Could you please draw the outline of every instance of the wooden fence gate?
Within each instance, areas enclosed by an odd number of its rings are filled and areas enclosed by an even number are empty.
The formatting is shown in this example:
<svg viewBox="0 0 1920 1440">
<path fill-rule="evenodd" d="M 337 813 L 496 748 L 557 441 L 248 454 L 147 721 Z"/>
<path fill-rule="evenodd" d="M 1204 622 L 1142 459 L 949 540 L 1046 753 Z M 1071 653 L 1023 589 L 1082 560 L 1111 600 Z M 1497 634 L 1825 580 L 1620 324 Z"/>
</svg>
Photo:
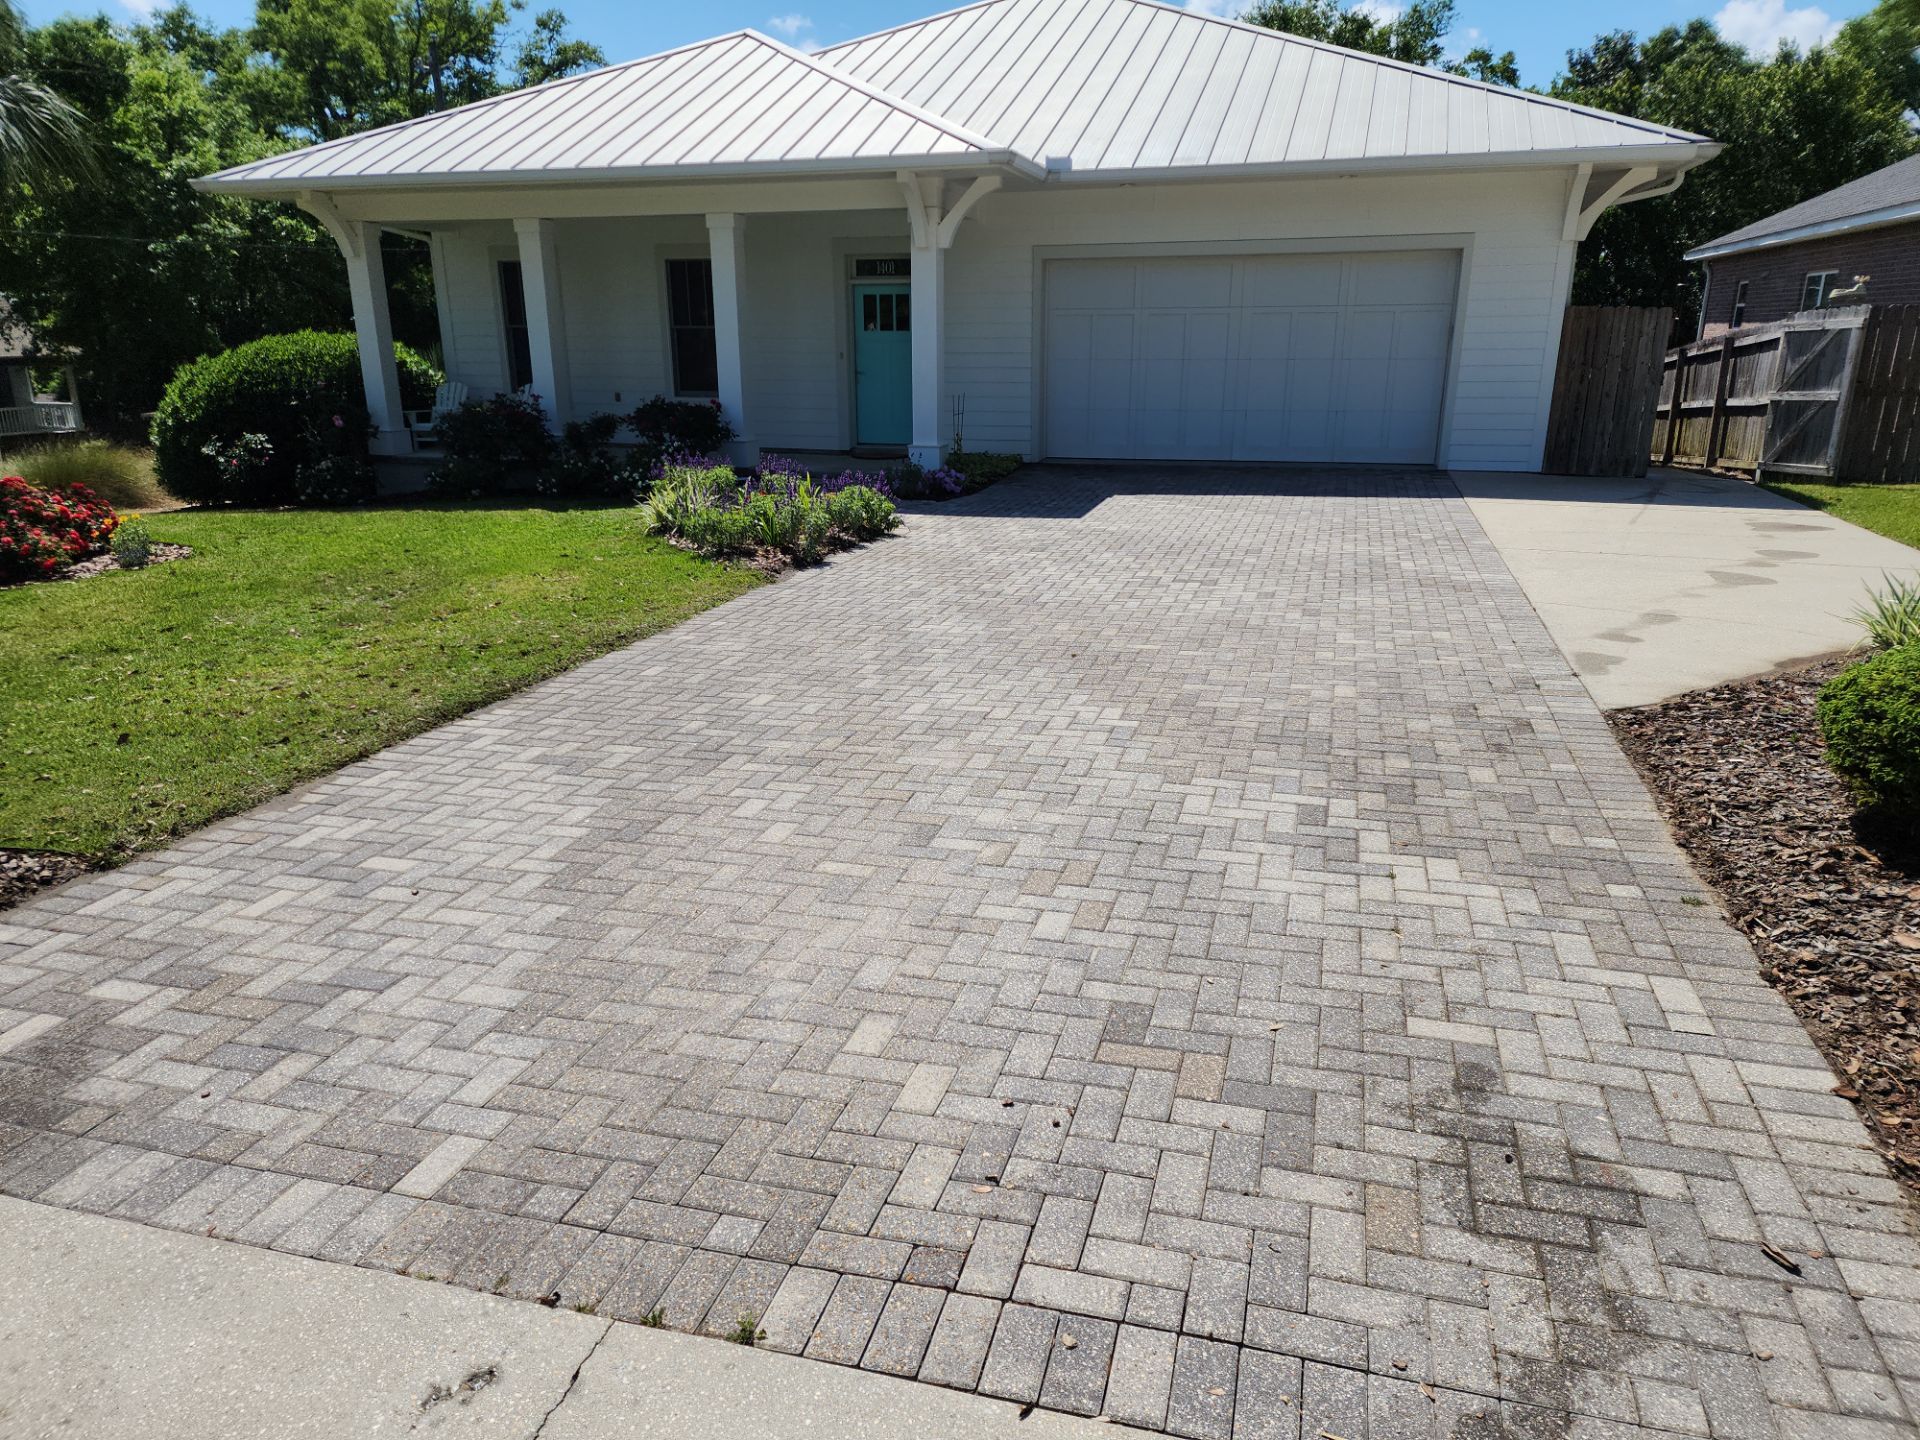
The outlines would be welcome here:
<svg viewBox="0 0 1920 1440">
<path fill-rule="evenodd" d="M 1666 355 L 1656 410 L 1654 458 L 1658 463 L 1728 468 L 1856 481 L 1920 479 L 1920 440 L 1913 433 L 1920 410 L 1920 307 L 1858 307 L 1805 312 L 1783 321 L 1743 328 L 1677 349 Z"/>
<path fill-rule="evenodd" d="M 1661 381 L 1661 367 L 1674 315 L 1670 308 L 1570 307 L 1563 324 L 1543 465 L 1546 473 L 1606 476 L 1638 476 L 1646 474 L 1655 422 L 1654 406 Z"/>
</svg>

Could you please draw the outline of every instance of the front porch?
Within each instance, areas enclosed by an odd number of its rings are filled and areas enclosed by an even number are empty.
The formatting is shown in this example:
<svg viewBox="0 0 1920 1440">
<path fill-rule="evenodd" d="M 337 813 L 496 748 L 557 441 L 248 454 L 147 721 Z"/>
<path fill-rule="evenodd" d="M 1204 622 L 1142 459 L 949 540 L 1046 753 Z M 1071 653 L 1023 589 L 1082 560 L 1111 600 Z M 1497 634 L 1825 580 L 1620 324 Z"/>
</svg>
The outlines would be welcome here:
<svg viewBox="0 0 1920 1440">
<path fill-rule="evenodd" d="M 730 460 L 752 465 L 763 449 L 811 455 L 840 468 L 874 468 L 902 455 L 937 466 L 953 439 L 944 375 L 947 255 L 976 202 L 1001 184 L 997 176 L 900 173 L 883 177 L 808 183 L 635 188 L 584 196 L 577 191 L 410 194 L 402 216 L 375 197 L 302 195 L 300 203 L 329 226 L 347 261 L 376 456 L 399 459 L 431 450 L 431 436 L 402 411 L 379 236 L 386 229 L 424 240 L 430 249 L 446 372 L 472 398 L 523 390 L 537 396 L 553 428 L 597 414 L 627 412 L 654 395 L 716 400 L 736 434 Z"/>
</svg>

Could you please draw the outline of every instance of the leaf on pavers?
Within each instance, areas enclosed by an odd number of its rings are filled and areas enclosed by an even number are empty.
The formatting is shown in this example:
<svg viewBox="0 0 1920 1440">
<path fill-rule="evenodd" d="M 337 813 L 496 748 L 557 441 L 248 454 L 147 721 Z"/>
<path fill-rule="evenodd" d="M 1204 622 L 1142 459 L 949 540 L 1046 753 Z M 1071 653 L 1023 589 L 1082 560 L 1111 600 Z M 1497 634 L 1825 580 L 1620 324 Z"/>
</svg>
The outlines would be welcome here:
<svg viewBox="0 0 1920 1440">
<path fill-rule="evenodd" d="M 1017 1419 L 1024 1421 L 1034 1414 L 1037 1407 L 1035 1403 L 1029 1402 L 1021 1406 L 1017 1415 Z"/>
<path fill-rule="evenodd" d="M 994 1186 L 987 1184 L 977 1184 L 971 1187 L 972 1193 L 979 1194 L 988 1194 L 992 1193 Z"/>
<path fill-rule="evenodd" d="M 1069 1334 L 1061 1336 L 1061 1344 L 1064 1349 L 1072 1350 L 1077 1348 L 1079 1341 L 1073 1336 Z"/>
<path fill-rule="evenodd" d="M 1785 1253 L 1769 1243 L 1762 1242 L 1760 1246 L 1763 1254 L 1776 1265 L 1795 1275 L 1800 1275 L 1802 1271 L 1801 1266 Z"/>
</svg>

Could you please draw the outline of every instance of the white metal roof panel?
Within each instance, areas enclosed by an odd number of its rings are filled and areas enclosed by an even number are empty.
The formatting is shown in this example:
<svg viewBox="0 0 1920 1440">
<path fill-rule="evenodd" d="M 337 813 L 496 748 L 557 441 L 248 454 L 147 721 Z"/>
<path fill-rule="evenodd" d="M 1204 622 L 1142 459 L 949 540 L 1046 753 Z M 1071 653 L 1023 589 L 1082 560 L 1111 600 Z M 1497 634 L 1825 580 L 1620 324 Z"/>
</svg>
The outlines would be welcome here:
<svg viewBox="0 0 1920 1440">
<path fill-rule="evenodd" d="M 848 76 L 754 31 L 743 32 L 240 166 L 208 178 L 210 189 L 330 188 L 372 180 L 496 180 L 578 174 L 582 179 L 732 167 L 783 167 L 1005 159 L 1005 149 L 963 126 L 890 95 L 868 80 Z"/>
<path fill-rule="evenodd" d="M 1042 163 L 1070 179 L 1362 164 L 1626 160 L 1639 165 L 1669 148 L 1685 163 L 1700 158 L 1699 136 L 1200 14 L 1154 0 L 987 0 L 808 56 L 750 30 L 220 172 L 203 182 L 210 189 L 279 192 L 376 184 L 542 181 L 948 164 L 1009 165 L 1038 179 Z"/>
<path fill-rule="evenodd" d="M 1149 170 L 1361 160 L 1369 162 L 1684 147 L 1702 144 L 1701 136 L 1253 27 L 1150 0 L 984 0 L 978 4 L 822 50 L 820 60 L 1034 156 L 1071 157 L 1072 171 Z M 1026 118 L 1008 113 L 1007 94 L 1025 96 Z M 1258 107 L 1244 99 L 1244 89 L 1264 88 Z M 961 54 L 944 65 L 935 57 L 956 50 Z"/>
</svg>

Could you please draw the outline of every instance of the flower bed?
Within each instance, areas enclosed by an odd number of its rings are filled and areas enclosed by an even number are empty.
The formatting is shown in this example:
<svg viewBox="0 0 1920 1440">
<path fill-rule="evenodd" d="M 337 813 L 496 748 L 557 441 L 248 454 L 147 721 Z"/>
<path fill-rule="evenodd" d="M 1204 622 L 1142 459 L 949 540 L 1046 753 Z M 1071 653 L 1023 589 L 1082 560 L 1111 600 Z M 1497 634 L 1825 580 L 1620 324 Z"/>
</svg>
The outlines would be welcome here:
<svg viewBox="0 0 1920 1440">
<path fill-rule="evenodd" d="M 86 487 L 78 484 L 45 491 L 16 476 L 0 477 L 0 584 L 51 578 L 66 567 L 106 548 L 120 520 L 110 506 Z"/>
<path fill-rule="evenodd" d="M 828 552 L 876 539 L 892 531 L 899 524 L 893 500 L 869 483 L 872 478 L 853 472 L 819 481 L 798 472 L 798 467 L 774 465 L 742 478 L 726 465 L 671 465 L 654 484 L 644 510 L 648 529 L 711 557 L 750 557 L 767 569 L 816 562 Z"/>
</svg>

